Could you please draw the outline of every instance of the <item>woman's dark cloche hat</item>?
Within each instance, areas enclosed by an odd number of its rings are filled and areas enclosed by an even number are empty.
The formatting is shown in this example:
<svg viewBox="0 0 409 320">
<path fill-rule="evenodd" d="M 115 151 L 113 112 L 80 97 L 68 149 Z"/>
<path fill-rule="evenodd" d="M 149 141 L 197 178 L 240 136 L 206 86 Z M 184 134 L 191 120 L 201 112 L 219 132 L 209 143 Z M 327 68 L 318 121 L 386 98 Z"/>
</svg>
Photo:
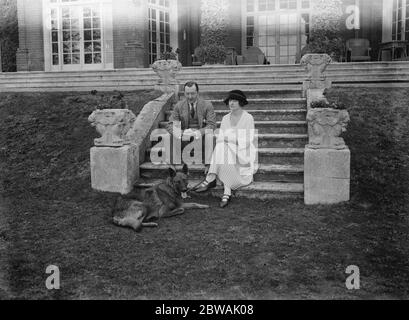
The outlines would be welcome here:
<svg viewBox="0 0 409 320">
<path fill-rule="evenodd" d="M 228 105 L 230 99 L 237 100 L 243 104 L 243 105 L 247 105 L 248 103 L 247 99 L 244 93 L 240 90 L 233 90 L 229 92 L 228 96 L 224 101 L 225 104 Z"/>
</svg>

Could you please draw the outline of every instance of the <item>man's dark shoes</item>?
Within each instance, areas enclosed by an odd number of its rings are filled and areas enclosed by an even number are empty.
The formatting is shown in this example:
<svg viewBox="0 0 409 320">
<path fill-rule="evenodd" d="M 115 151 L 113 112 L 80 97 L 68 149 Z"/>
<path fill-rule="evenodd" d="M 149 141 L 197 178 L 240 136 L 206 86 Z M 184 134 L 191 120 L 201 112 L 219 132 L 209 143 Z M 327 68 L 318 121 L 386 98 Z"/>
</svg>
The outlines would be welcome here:
<svg viewBox="0 0 409 320">
<path fill-rule="evenodd" d="M 207 180 L 205 180 L 200 184 L 198 188 L 194 190 L 195 192 L 200 193 L 205 192 L 212 188 L 215 188 L 217 184 L 216 181 L 216 179 L 213 180 L 213 181 L 209 183 Z"/>
</svg>

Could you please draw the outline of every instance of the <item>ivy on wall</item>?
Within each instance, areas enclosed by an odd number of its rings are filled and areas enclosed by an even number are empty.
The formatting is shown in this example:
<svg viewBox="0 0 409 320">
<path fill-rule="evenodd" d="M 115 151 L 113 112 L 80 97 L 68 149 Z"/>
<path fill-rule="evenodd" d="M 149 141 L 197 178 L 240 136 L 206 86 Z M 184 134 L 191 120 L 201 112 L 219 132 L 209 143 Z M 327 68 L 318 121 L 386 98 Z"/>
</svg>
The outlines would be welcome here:
<svg viewBox="0 0 409 320">
<path fill-rule="evenodd" d="M 16 53 L 18 46 L 18 28 L 17 11 L 17 7 L 16 0 L 0 0 L 0 37 L 1 63 L 1 67 L 2 71 L 7 72 L 12 72 L 16 71 Z"/>
<path fill-rule="evenodd" d="M 340 57 L 344 54 L 344 45 L 345 41 L 342 37 L 345 27 L 342 22 L 343 12 L 343 4 L 342 0 L 311 0 L 312 9 L 310 37 L 309 43 L 302 51 L 302 55 L 306 53 L 326 53 L 332 57 L 335 61 L 339 61 Z"/>
<path fill-rule="evenodd" d="M 198 58 L 203 62 L 208 63 L 224 63 L 226 56 L 226 51 L 225 44 L 228 34 L 227 30 L 229 22 L 229 4 L 228 0 L 201 0 L 201 22 L 200 26 L 201 36 L 201 44 L 199 50 L 200 54 Z"/>
</svg>

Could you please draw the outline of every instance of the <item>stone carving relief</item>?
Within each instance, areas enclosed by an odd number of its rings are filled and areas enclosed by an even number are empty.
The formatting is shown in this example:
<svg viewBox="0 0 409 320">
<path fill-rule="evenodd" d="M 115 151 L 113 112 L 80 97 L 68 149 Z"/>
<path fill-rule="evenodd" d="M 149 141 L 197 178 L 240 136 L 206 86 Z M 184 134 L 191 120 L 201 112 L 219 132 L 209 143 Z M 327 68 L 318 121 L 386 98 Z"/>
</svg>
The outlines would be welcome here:
<svg viewBox="0 0 409 320">
<path fill-rule="evenodd" d="M 105 109 L 101 110 L 96 110 L 89 116 L 88 120 L 94 128 L 95 126 L 97 131 L 102 137 L 94 139 L 95 146 L 104 146 L 119 147 L 130 143 L 130 142 L 126 135 L 131 128 L 137 117 L 128 109 Z"/>
<path fill-rule="evenodd" d="M 326 54 L 307 54 L 302 57 L 301 61 L 301 65 L 303 65 L 308 72 L 308 76 L 307 81 L 303 81 L 303 88 L 304 96 L 307 97 L 307 103 L 308 109 L 312 102 L 319 100 L 326 100 L 323 94 L 324 90 L 331 88 L 332 84 L 330 80 L 326 79 L 326 77 L 324 73 L 327 67 L 331 62 L 332 60 L 330 56 Z"/>
<path fill-rule="evenodd" d="M 344 139 L 340 136 L 342 132 L 346 131 L 346 127 L 350 119 L 347 110 L 340 110 L 329 108 L 318 108 L 316 109 L 310 109 L 307 114 L 309 141 L 308 148 L 317 149 L 345 149 L 346 147 Z"/>
<path fill-rule="evenodd" d="M 157 85 L 153 89 L 161 91 L 164 93 L 170 93 L 175 92 L 176 96 L 178 92 L 178 83 L 176 79 L 176 74 L 180 71 L 182 67 L 181 63 L 177 60 L 158 60 L 153 63 L 152 68 L 153 70 L 160 78 Z"/>
<path fill-rule="evenodd" d="M 325 79 L 325 77 L 324 73 L 327 67 L 331 62 L 332 60 L 330 56 L 326 54 L 307 54 L 302 57 L 301 61 L 301 65 L 303 65 L 308 72 L 308 79 L 311 80 L 321 80 Z"/>
</svg>

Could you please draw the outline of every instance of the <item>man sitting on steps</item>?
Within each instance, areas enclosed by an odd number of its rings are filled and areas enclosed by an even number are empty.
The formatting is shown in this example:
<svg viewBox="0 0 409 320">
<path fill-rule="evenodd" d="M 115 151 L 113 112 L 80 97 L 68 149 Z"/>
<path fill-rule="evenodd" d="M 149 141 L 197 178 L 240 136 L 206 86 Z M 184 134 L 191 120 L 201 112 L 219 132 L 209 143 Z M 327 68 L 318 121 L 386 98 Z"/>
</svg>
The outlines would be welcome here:
<svg viewBox="0 0 409 320">
<path fill-rule="evenodd" d="M 187 82 L 184 86 L 184 91 L 185 99 L 177 103 L 174 107 L 167 126 L 167 130 L 171 135 L 176 135 L 173 130 L 177 122 L 180 122 L 181 129 L 181 133 L 177 133 L 176 138 L 181 139 L 183 135 L 195 136 L 197 138 L 201 135 L 205 150 L 205 164 L 207 169 L 210 163 L 213 150 L 213 143 L 208 144 L 204 143 L 210 138 L 206 139 L 206 135 L 212 134 L 211 142 L 213 138 L 213 132 L 216 128 L 216 117 L 212 103 L 203 99 L 199 95 L 199 85 L 195 82 Z"/>
</svg>

